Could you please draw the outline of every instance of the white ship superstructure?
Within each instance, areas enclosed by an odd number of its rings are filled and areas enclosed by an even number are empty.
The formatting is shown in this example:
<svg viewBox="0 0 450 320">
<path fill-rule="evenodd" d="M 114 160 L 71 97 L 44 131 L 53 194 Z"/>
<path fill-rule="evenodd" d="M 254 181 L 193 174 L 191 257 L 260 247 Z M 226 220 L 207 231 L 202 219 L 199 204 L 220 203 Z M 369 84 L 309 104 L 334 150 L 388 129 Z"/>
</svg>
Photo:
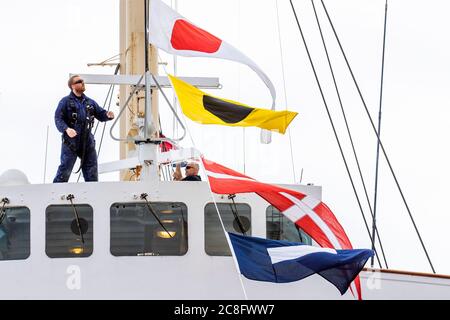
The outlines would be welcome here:
<svg viewBox="0 0 450 320">
<path fill-rule="evenodd" d="M 173 165 L 185 160 L 201 162 L 201 152 L 193 148 L 185 148 L 164 152 L 160 149 L 160 142 L 178 143 L 176 137 L 170 138 L 159 137 L 158 108 L 158 94 L 170 84 L 166 76 L 157 76 L 156 50 L 149 50 L 148 40 L 142 31 L 143 21 L 133 18 L 139 10 L 131 1 L 121 0 L 121 50 L 120 75 L 80 75 L 89 84 L 121 85 L 120 102 L 122 112 L 120 138 L 110 135 L 121 142 L 121 160 L 100 165 L 100 173 L 121 171 L 121 182 L 104 182 L 51 184 L 30 184 L 26 176 L 18 170 L 6 171 L 0 178 L 0 249 L 1 299 L 196 299 L 200 300 L 247 299 L 273 300 L 280 299 L 356 299 L 349 289 L 342 297 L 334 286 L 317 274 L 299 281 L 284 284 L 252 281 L 239 274 L 220 223 L 217 208 L 227 231 L 271 239 L 301 242 L 312 245 L 318 245 L 310 237 L 266 201 L 254 193 L 227 195 L 213 194 L 204 171 L 201 182 L 186 182 L 172 181 Z M 360 274 L 363 299 L 448 299 L 450 295 L 450 276 L 383 269 L 364 269 Z M 322 200 L 322 190 L 320 186 L 283 183 L 284 187 L 299 191 L 318 200 Z M 201 88 L 220 88 L 219 78 L 183 77 L 186 81 Z M 141 58 L 151 62 L 146 65 Z M 177 118 L 182 129 L 184 124 Z"/>
</svg>

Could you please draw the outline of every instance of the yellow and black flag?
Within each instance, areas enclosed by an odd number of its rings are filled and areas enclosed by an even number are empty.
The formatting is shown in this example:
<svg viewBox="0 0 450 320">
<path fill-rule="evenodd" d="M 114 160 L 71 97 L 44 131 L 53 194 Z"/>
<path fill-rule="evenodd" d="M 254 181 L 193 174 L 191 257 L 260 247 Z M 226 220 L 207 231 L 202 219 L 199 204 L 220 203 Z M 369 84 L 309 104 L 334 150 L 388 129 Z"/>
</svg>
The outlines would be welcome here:
<svg viewBox="0 0 450 320">
<path fill-rule="evenodd" d="M 179 79 L 173 76 L 169 75 L 170 80 L 178 98 L 182 110 L 185 115 L 192 120 L 202 124 L 214 124 L 230 126 L 238 126 L 245 127 L 252 126 L 274 131 L 284 134 L 288 126 L 298 113 L 289 111 L 276 111 L 264 109 L 254 108 L 238 102 L 214 97 Z"/>
</svg>

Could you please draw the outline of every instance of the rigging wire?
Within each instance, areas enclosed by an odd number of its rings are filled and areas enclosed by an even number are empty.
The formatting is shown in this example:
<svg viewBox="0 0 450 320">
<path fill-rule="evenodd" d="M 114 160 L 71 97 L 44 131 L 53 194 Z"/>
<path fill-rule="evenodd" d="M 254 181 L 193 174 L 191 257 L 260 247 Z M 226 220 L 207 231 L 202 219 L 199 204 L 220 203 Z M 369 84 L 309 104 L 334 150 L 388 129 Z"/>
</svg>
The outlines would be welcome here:
<svg viewBox="0 0 450 320">
<path fill-rule="evenodd" d="M 377 227 L 376 222 L 377 197 L 378 186 L 379 160 L 380 143 L 379 138 L 381 134 L 381 117 L 382 101 L 383 93 L 384 73 L 385 51 L 386 38 L 387 20 L 388 2 L 386 0 L 385 5 L 385 14 L 384 23 L 383 42 L 382 59 L 381 72 L 380 95 L 379 105 L 378 128 L 377 133 L 378 131 L 377 147 L 376 158 L 375 181 L 375 186 L 373 208 L 373 217 L 372 228 L 373 226 L 372 235 L 372 249 L 374 246 L 374 234 Z M 371 259 L 371 265 L 373 268 L 373 256 Z"/>
<path fill-rule="evenodd" d="M 100 154 L 103 141 L 106 127 L 106 121 L 103 125 L 101 137 L 97 154 L 98 157 Z M 109 102 L 107 111 L 110 111 L 110 107 L 111 105 L 114 92 L 114 88 L 115 89 L 113 86 L 111 93 Z M 94 133 L 95 135 L 95 132 Z"/>
<path fill-rule="evenodd" d="M 43 182 L 45 185 L 46 179 L 47 166 L 48 152 L 48 147 L 49 129 L 49 125 L 47 125 L 46 136 L 45 152 L 44 161 L 44 167 Z"/>
<path fill-rule="evenodd" d="M 106 127 L 106 122 L 104 122 L 103 125 L 101 137 L 97 156 L 99 156 L 101 151 L 102 143 L 103 143 L 104 135 Z M 111 93 L 108 105 L 107 111 L 110 111 L 112 100 L 114 93 L 115 87 L 113 84 L 111 91 Z M 120 69 L 120 65 L 119 63 L 116 67 L 116 69 L 114 75 L 117 75 Z M 97 123 L 97 126 L 94 132 L 94 134 L 96 133 L 99 123 Z"/>
<path fill-rule="evenodd" d="M 242 126 L 242 143 L 243 165 L 243 173 L 245 176 L 246 172 L 246 128 Z M 237 72 L 237 84 L 238 82 L 237 88 L 238 92 L 237 97 L 237 101 L 241 101 L 241 68 L 240 64 L 236 64 Z M 241 11 L 240 0 L 237 0 L 237 31 L 241 30 Z M 238 39 L 237 43 L 238 47 L 240 47 L 241 41 L 240 32 L 238 32 Z"/>
<path fill-rule="evenodd" d="M 246 132 L 245 127 L 241 128 L 243 129 L 243 173 L 245 176 L 246 172 L 246 147 L 245 149 L 246 143 Z"/>
<path fill-rule="evenodd" d="M 10 201 L 9 199 L 5 197 L 0 202 L 1 203 L 3 203 L 2 207 L 0 209 L 0 225 L 1 225 L 5 217 L 6 217 L 6 213 L 5 206 L 10 203 Z"/>
<path fill-rule="evenodd" d="M 104 65 L 109 63 L 113 63 L 119 59 L 121 54 L 119 54 L 121 53 L 117 54 L 97 64 L 100 65 Z"/>
<path fill-rule="evenodd" d="M 108 108 L 105 110 L 110 111 L 112 100 L 112 98 L 114 94 L 115 85 L 110 85 L 109 89 L 108 90 L 107 95 L 103 104 L 103 108 L 104 110 L 109 98 Z M 105 132 L 106 126 L 106 122 L 104 122 L 103 125 L 101 137 L 97 153 L 97 158 L 100 154 Z M 114 74 L 115 75 L 117 75 L 120 69 L 120 64 L 117 64 Z M 100 124 L 98 121 L 94 130 L 93 135 L 95 136 Z M 79 182 L 82 173 L 80 172 L 77 179 L 77 182 Z"/>
<path fill-rule="evenodd" d="M 351 145 L 353 153 L 357 166 L 360 178 L 363 188 L 371 216 L 374 220 L 375 217 L 368 194 L 364 178 L 361 169 L 359 161 L 354 144 L 350 128 L 344 108 L 339 89 L 337 83 L 332 65 L 330 58 L 325 40 L 323 34 L 321 26 L 317 13 L 315 5 L 313 0 L 311 0 L 312 5 L 319 31 L 321 36 L 322 44 L 323 44 L 334 85 L 339 102 L 345 124 Z M 379 242 L 386 269 L 388 266 L 384 250 L 382 244 L 380 236 L 377 228 L 375 228 L 371 237 L 372 250 L 374 250 L 374 238 L 375 230 Z M 374 258 L 372 255 L 372 262 Z"/>
<path fill-rule="evenodd" d="M 176 120 L 175 114 L 174 116 L 173 114 L 172 130 L 173 134 L 172 135 L 173 137 L 178 136 L 178 123 Z M 174 66 L 173 68 L 174 72 L 174 76 L 177 77 L 178 75 L 178 59 L 177 55 L 173 54 L 173 62 Z M 176 112 L 178 113 L 178 100 L 176 95 L 174 91 L 173 96 L 173 105 Z M 178 11 L 178 0 L 171 0 L 171 6 L 177 13 Z M 158 55 L 159 57 L 159 52 Z M 159 58 L 161 61 L 160 57 Z"/>
<path fill-rule="evenodd" d="M 329 119 L 337 143 L 349 178 L 360 210 L 362 215 L 367 232 L 370 238 L 371 236 L 368 224 L 357 192 L 355 186 L 354 182 L 349 169 L 339 138 L 337 134 L 336 129 L 327 104 L 316 70 L 310 54 L 309 49 L 304 36 L 295 8 L 293 4 L 292 0 L 290 2 L 297 24 L 308 56 L 315 78 L 317 84 Z M 381 263 L 379 259 L 378 253 L 375 251 L 379 265 L 381 268 Z"/>
<path fill-rule="evenodd" d="M 275 0 L 276 8 L 277 22 L 278 36 L 279 40 L 279 44 L 282 72 L 283 85 L 284 91 L 285 105 L 285 109 L 287 112 L 288 101 L 287 96 L 286 81 L 285 72 L 285 68 L 283 56 L 282 40 L 281 35 L 281 29 L 280 24 L 279 13 L 278 0 Z M 290 150 L 291 164 L 293 177 L 293 181 L 294 185 L 297 182 L 296 177 L 295 163 L 294 159 L 292 141 L 291 131 L 290 126 L 287 128 L 288 134 Z M 286 115 L 286 120 L 287 118 L 287 113 Z"/>
<path fill-rule="evenodd" d="M 436 272 L 430 258 L 417 226 L 408 205 L 405 197 L 402 190 L 389 159 L 389 158 L 381 140 L 378 133 L 366 104 L 365 101 L 348 60 L 332 21 L 329 15 L 323 0 L 321 2 L 336 39 L 338 43 L 343 56 L 346 62 L 347 66 L 359 95 L 363 105 L 371 124 L 373 130 L 377 137 L 380 146 L 382 151 L 390 170 L 400 194 L 409 216 L 420 242 L 433 273 L 437 273 Z"/>
</svg>

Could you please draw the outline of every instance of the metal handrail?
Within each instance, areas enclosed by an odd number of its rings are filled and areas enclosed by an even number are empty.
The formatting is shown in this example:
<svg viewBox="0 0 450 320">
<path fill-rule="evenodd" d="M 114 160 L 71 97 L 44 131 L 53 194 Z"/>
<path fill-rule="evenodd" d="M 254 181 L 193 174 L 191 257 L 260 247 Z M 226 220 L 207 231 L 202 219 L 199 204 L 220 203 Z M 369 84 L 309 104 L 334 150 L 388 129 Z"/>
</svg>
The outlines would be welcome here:
<svg viewBox="0 0 450 320">
<path fill-rule="evenodd" d="M 180 141 L 184 139 L 186 135 L 186 129 L 180 118 L 165 94 L 162 89 L 162 88 L 156 78 L 152 73 L 151 75 L 155 83 L 162 94 L 165 100 L 169 106 L 172 112 L 181 126 L 183 130 L 183 135 L 179 138 L 176 139 L 172 138 L 173 139 L 165 138 L 160 138 L 154 140 L 158 141 L 167 141 L 171 142 L 171 143 Z"/>
<path fill-rule="evenodd" d="M 113 134 L 113 130 L 116 124 L 120 118 L 123 112 L 128 105 L 131 99 L 135 92 L 139 90 L 138 88 L 140 85 L 144 76 L 143 74 L 140 78 L 133 91 L 129 96 L 124 105 L 120 111 L 117 117 L 113 123 L 110 129 L 110 135 L 112 139 L 116 141 L 127 142 L 133 142 L 137 140 L 133 138 L 120 139 L 122 138 L 116 138 Z"/>
<path fill-rule="evenodd" d="M 172 138 L 153 138 L 149 141 L 156 142 L 169 142 L 175 145 L 178 145 L 178 142 L 184 139 L 186 135 L 186 129 L 184 125 L 163 91 L 162 88 L 156 78 L 152 73 L 151 75 L 155 83 L 162 94 L 165 100 L 168 104 L 170 108 L 183 130 L 183 135 L 179 138 L 174 139 Z M 113 135 L 113 130 L 121 116 L 123 112 L 128 105 L 134 93 L 139 90 L 139 85 L 140 87 L 144 74 L 140 78 L 133 91 L 129 96 L 123 107 L 121 109 L 117 117 L 113 123 L 110 129 L 110 135 L 113 140 L 123 142 L 137 142 L 142 140 L 138 138 L 118 138 Z"/>
</svg>

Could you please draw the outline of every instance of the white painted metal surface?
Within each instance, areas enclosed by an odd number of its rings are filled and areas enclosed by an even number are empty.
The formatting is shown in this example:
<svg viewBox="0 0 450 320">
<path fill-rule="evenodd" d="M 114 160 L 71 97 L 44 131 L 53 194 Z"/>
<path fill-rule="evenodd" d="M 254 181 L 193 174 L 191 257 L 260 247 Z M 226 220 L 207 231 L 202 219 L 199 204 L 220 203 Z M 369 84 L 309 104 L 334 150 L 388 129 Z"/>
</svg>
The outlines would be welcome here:
<svg viewBox="0 0 450 320">
<path fill-rule="evenodd" d="M 212 201 L 207 182 L 100 182 L 94 183 L 29 185 L 6 187 L 0 187 L 0 197 L 8 197 L 11 202 L 10 206 L 26 206 L 30 209 L 31 223 L 31 254 L 27 260 L 0 261 L 1 286 L 0 299 L 230 299 L 243 299 L 244 295 L 231 257 L 215 257 L 207 255 L 204 248 L 204 206 Z M 115 257 L 110 252 L 110 206 L 116 202 L 135 202 L 139 195 L 147 192 L 151 201 L 174 201 L 186 203 L 188 210 L 188 252 L 183 256 L 149 256 Z M 69 204 L 63 197 L 70 193 L 75 195 L 75 203 L 89 204 L 94 210 L 94 253 L 88 258 L 49 258 L 45 252 L 45 211 L 48 205 Z M 450 299 L 450 279 L 443 279 L 393 274 L 362 272 L 361 279 L 364 299 Z M 350 292 L 341 297 L 337 289 L 319 276 L 312 276 L 301 281 L 284 284 L 266 283 L 243 279 L 249 299 L 354 299 Z M 266 237 L 266 209 L 269 204 L 254 194 L 243 194 L 236 197 L 235 201 L 249 203 L 252 209 L 252 235 Z M 321 199 L 321 188 L 314 186 L 295 186 L 298 190 Z M 227 196 L 216 196 L 216 202 L 228 202 Z"/>
<path fill-rule="evenodd" d="M 93 74 L 79 74 L 81 78 L 85 80 L 85 83 L 89 84 L 120 85 L 136 85 L 142 75 L 115 75 Z M 216 89 L 220 87 L 219 78 L 215 77 L 180 77 L 180 79 L 193 85 L 199 88 Z M 168 78 L 169 77 L 164 76 L 155 76 L 157 80 L 161 87 L 166 88 L 172 87 Z M 150 78 L 151 87 L 156 87 L 156 83 Z M 70 75 L 74 75 L 72 72 Z"/>
</svg>

